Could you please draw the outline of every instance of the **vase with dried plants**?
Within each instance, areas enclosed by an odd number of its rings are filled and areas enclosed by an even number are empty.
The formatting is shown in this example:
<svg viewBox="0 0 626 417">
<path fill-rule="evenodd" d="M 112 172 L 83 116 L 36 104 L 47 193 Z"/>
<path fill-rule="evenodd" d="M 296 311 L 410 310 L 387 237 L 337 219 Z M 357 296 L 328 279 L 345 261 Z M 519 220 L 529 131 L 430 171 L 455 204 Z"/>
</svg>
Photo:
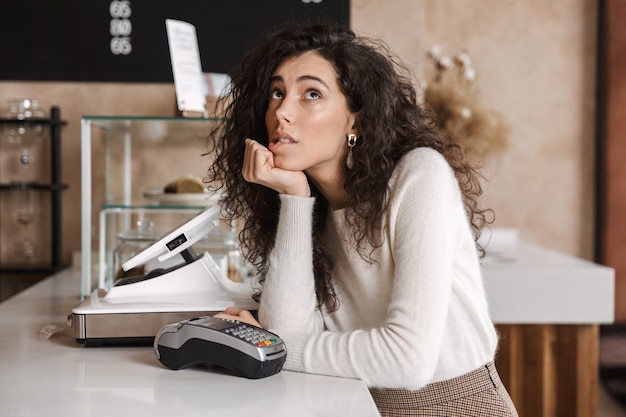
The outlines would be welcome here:
<svg viewBox="0 0 626 417">
<path fill-rule="evenodd" d="M 502 151 L 507 147 L 509 138 L 509 128 L 502 114 L 481 104 L 475 89 L 476 74 L 469 55 L 466 51 L 451 57 L 442 53 L 442 47 L 436 46 L 428 50 L 427 57 L 432 66 L 432 70 L 426 77 L 423 89 L 424 103 L 434 111 L 439 128 L 456 143 L 462 145 L 469 157 L 474 160 L 482 162 L 492 155 Z"/>
</svg>

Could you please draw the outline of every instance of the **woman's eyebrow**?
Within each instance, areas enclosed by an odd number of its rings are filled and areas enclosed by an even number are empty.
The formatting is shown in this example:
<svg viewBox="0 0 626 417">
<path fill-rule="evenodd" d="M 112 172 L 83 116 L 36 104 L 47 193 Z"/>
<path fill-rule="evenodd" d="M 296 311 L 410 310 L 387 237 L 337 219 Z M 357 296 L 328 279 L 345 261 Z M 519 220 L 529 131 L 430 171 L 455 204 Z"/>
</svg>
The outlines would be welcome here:
<svg viewBox="0 0 626 417">
<path fill-rule="evenodd" d="M 303 75 L 296 80 L 299 82 L 305 81 L 307 80 L 311 80 L 316 81 L 322 84 L 323 85 L 328 89 L 330 89 L 330 88 L 324 80 L 316 76 L 310 75 Z"/>
<path fill-rule="evenodd" d="M 327 89 L 331 89 L 330 88 L 326 82 L 322 79 L 316 76 L 310 75 L 304 75 L 299 77 L 298 76 L 297 82 L 301 82 L 309 80 L 312 80 L 320 83 L 326 87 Z M 270 83 L 277 82 L 283 82 L 283 78 L 279 75 L 275 75 L 270 78 Z"/>
</svg>

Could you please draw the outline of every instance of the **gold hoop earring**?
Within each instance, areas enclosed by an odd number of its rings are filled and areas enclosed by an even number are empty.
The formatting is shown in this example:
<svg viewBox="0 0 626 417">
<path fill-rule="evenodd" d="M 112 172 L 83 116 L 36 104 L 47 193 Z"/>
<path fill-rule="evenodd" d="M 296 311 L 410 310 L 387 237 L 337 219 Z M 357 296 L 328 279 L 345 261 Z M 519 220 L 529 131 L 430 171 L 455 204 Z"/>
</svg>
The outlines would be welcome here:
<svg viewBox="0 0 626 417">
<path fill-rule="evenodd" d="M 353 156 L 353 149 L 356 144 L 357 140 L 357 136 L 354 134 L 349 134 L 347 137 L 347 145 L 349 149 L 347 158 L 346 163 L 346 165 L 348 169 L 352 169 L 354 165 Z"/>
</svg>

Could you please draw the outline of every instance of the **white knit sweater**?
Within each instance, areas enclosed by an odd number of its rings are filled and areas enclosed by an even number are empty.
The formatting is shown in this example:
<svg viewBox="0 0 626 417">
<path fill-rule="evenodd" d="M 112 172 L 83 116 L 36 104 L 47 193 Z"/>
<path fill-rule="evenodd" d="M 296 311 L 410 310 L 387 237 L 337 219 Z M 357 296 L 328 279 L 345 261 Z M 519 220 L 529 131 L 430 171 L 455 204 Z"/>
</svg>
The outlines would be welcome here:
<svg viewBox="0 0 626 417">
<path fill-rule="evenodd" d="M 335 268 L 331 271 L 340 304 L 339 309 L 332 313 L 317 308 L 312 267 L 312 214 L 315 199 L 281 195 L 280 219 L 259 310 L 261 324 L 284 338 L 288 351 L 285 369 L 304 372 L 362 379 L 370 387 L 419 389 L 427 384 L 460 376 L 494 359 L 498 336 L 489 317 L 477 253 L 462 202 L 458 184 L 449 165 L 439 153 L 429 148 L 418 148 L 406 155 L 394 170 L 390 183 L 389 207 L 383 218 L 385 242 L 372 253 L 376 263 L 366 263 L 343 236 L 344 209 L 330 212 L 324 239 L 327 252 L 335 258 Z"/>
</svg>

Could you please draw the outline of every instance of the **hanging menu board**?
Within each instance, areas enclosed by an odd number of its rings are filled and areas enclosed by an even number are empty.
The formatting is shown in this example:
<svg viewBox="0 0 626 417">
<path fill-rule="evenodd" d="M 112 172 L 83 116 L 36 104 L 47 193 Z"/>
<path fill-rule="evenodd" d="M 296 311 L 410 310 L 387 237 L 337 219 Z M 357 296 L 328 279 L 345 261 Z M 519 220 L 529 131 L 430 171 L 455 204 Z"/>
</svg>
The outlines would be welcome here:
<svg viewBox="0 0 626 417">
<path fill-rule="evenodd" d="M 334 22 L 349 25 L 349 0 L 115 0 L 66 0 L 60 1 L 40 0 L 4 1 L 0 14 L 1 33 L 0 50 L 0 80 L 128 82 L 173 82 L 165 23 L 166 19 L 178 19 L 195 25 L 204 72 L 232 73 L 242 56 L 262 39 L 265 33 L 273 27 L 290 22 Z"/>
</svg>

